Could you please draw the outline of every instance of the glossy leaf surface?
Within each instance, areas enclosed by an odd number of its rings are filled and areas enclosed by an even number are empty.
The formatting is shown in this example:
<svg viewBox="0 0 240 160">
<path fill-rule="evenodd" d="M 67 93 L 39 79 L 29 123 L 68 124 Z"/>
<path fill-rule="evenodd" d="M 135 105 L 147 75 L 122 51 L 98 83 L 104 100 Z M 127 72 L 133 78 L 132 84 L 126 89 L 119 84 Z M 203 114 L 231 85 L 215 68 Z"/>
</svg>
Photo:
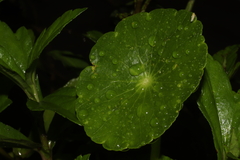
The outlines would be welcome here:
<svg viewBox="0 0 240 160">
<path fill-rule="evenodd" d="M 76 110 L 78 118 L 84 126 L 87 134 L 94 142 L 102 144 L 106 148 L 112 150 L 122 150 L 128 148 L 137 148 L 150 142 L 161 135 L 169 128 L 176 118 L 183 103 L 197 87 L 201 78 L 206 62 L 207 48 L 202 35 L 202 25 L 200 21 L 195 20 L 191 21 L 192 12 L 182 11 L 177 11 L 173 9 L 160 9 L 147 13 L 140 13 L 129 17 L 121 21 L 116 27 L 115 31 L 104 34 L 92 49 L 90 55 L 90 60 L 93 65 L 83 70 L 80 75 L 77 87 L 78 100 L 79 104 Z"/>
<path fill-rule="evenodd" d="M 32 45 L 32 32 L 28 30 L 24 27 L 19 28 L 16 33 L 15 35 L 6 23 L 0 21 L 0 34 L 1 32 L 0 39 L 0 68 L 4 68 L 4 69 L 9 70 L 12 72 L 16 72 L 23 79 L 25 79 L 24 75 L 27 68 L 28 68 L 28 64 L 27 63 L 28 57 L 31 51 Z M 4 70 L 2 69 L 1 70 L 1 72 L 5 74 Z"/>
<path fill-rule="evenodd" d="M 22 148 L 20 147 L 34 148 L 41 147 L 41 145 L 33 142 L 21 133 L 13 128 L 0 122 L 0 147 L 11 147 Z"/>
<path fill-rule="evenodd" d="M 215 147 L 217 150 L 219 160 L 226 159 L 228 153 L 235 156 L 235 157 L 239 157 L 240 153 L 240 145 L 239 141 L 240 137 L 240 94 L 232 91 L 231 85 L 228 77 L 221 66 L 218 61 L 213 60 L 213 58 L 209 55 L 207 64 L 200 98 L 198 102 L 200 109 L 208 121 L 212 129 L 214 140 Z"/>
</svg>

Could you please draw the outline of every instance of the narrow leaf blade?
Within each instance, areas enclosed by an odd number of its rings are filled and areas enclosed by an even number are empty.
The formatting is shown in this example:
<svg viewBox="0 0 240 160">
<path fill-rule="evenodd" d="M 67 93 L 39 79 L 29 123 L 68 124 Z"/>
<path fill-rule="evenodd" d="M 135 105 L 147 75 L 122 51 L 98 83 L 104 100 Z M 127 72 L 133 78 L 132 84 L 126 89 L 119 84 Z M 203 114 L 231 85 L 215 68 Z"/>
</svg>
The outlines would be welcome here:
<svg viewBox="0 0 240 160">
<path fill-rule="evenodd" d="M 209 55 L 203 82 L 203 85 L 201 91 L 201 95 L 198 101 L 199 108 L 208 121 L 212 129 L 214 140 L 215 147 L 217 151 L 219 160 L 225 159 L 229 153 L 237 157 L 239 156 L 239 149 L 240 145 L 239 141 L 240 137 L 239 131 L 240 132 L 239 128 L 240 122 L 239 118 L 240 114 L 240 110 L 239 95 L 232 91 L 231 85 L 228 77 L 224 70 L 218 61 L 213 60 L 213 58 Z M 238 101 L 235 100 L 238 99 Z"/>
<path fill-rule="evenodd" d="M 85 8 L 80 9 L 70 10 L 66 12 L 60 17 L 55 21 L 54 22 L 49 28 L 44 30 L 40 35 L 37 40 L 34 46 L 33 50 L 31 54 L 31 58 L 29 60 L 29 65 L 36 59 L 38 58 L 44 48 L 59 34 L 64 27 L 80 14 L 87 9 Z"/>
<path fill-rule="evenodd" d="M 34 148 L 41 147 L 41 145 L 34 142 L 29 139 L 21 133 L 13 128 L 0 122 L 0 146 L 3 147 L 11 147 L 22 148 L 20 147 Z"/>
<path fill-rule="evenodd" d="M 49 110 L 51 110 L 57 113 L 75 123 L 79 124 L 79 121 L 76 116 L 75 112 L 76 100 L 77 100 L 76 95 L 76 89 L 73 87 L 64 87 L 49 95 L 43 98 L 43 100 L 38 103 L 34 101 L 29 100 L 27 103 L 28 108 L 34 111 Z"/>
</svg>

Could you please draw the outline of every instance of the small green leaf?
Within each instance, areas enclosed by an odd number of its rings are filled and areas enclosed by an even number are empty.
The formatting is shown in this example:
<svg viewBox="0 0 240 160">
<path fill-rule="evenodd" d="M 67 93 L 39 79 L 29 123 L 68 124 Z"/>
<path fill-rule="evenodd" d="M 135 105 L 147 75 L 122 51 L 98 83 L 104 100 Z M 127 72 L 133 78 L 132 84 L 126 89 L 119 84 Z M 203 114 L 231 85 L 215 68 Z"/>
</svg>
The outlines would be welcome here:
<svg viewBox="0 0 240 160">
<path fill-rule="evenodd" d="M 69 67 L 77 68 L 78 69 L 82 69 L 88 66 L 89 66 L 89 64 L 81 59 L 81 56 L 71 53 L 73 52 L 65 51 L 56 50 L 48 52 L 48 55 L 52 56 L 53 58 L 62 62 L 64 66 Z"/>
<path fill-rule="evenodd" d="M 38 103 L 34 101 L 30 100 L 28 100 L 27 105 L 30 110 L 36 111 L 49 110 L 53 111 L 70 120 L 78 124 L 79 124 L 79 120 L 77 118 L 75 114 L 75 108 L 77 99 L 76 94 L 76 89 L 73 87 L 64 87 L 49 95 L 45 97 Z"/>
<path fill-rule="evenodd" d="M 174 122 L 183 103 L 195 90 L 199 84 L 206 63 L 207 49 L 202 32 L 202 25 L 200 21 L 195 21 L 191 22 L 191 17 L 192 13 L 182 10 L 179 12 L 173 9 L 158 9 L 149 13 L 143 12 L 124 19 L 117 25 L 115 31 L 104 34 L 97 42 L 90 52 L 90 60 L 93 66 L 88 67 L 81 72 L 77 86 L 78 102 L 79 103 L 76 109 L 77 115 L 87 134 L 94 142 L 102 144 L 106 148 L 112 150 L 122 150 L 128 148 L 137 148 L 148 143 L 162 135 L 171 125 Z"/>
<path fill-rule="evenodd" d="M 9 96 L 0 93 L 0 113 L 8 107 L 12 102 L 8 97 Z"/>
<path fill-rule="evenodd" d="M 93 31 L 89 31 L 84 35 L 91 40 L 96 43 L 99 38 L 104 34 L 100 32 L 95 30 L 91 30 Z"/>
<path fill-rule="evenodd" d="M 238 68 L 240 64 L 235 64 L 237 59 L 237 51 L 239 50 L 240 46 L 240 45 L 231 45 L 233 46 L 229 46 L 213 55 L 213 58 L 219 62 L 222 66 L 227 74 L 228 74 L 230 78 Z"/>
<path fill-rule="evenodd" d="M 41 145 L 34 142 L 33 142 L 21 133 L 13 128 L 0 122 L 0 147 L 13 147 L 20 148 L 24 147 L 31 148 L 37 148 L 41 147 Z"/>
<path fill-rule="evenodd" d="M 239 93 L 233 92 L 231 86 L 229 79 L 227 75 L 224 71 L 221 65 L 216 61 L 209 55 L 208 58 L 206 69 L 203 81 L 203 85 L 201 91 L 201 95 L 198 101 L 199 108 L 208 121 L 212 129 L 214 140 L 215 147 L 217 151 L 219 160 L 226 159 L 228 154 L 230 153 L 236 157 L 240 157 L 240 118 L 239 120 L 240 114 L 240 97 Z"/>
<path fill-rule="evenodd" d="M 44 48 L 60 33 L 63 28 L 80 14 L 87 9 L 85 8 L 80 9 L 70 10 L 66 12 L 60 17 L 56 20 L 54 22 L 49 28 L 44 30 L 40 35 L 36 41 L 35 45 L 34 46 L 28 62 L 29 65 L 36 59 L 38 58 Z"/>
<path fill-rule="evenodd" d="M 12 102 L 8 97 L 9 92 L 13 85 L 13 83 L 7 78 L 3 75 L 0 72 L 0 113 L 9 106 Z"/>
<path fill-rule="evenodd" d="M 74 159 L 77 160 L 89 160 L 90 156 L 90 154 L 87 154 L 83 156 L 81 155 Z"/>
<path fill-rule="evenodd" d="M 174 160 L 166 156 L 161 156 L 159 160 Z"/>
<path fill-rule="evenodd" d="M 0 21 L 0 34 L 1 32 L 0 39 L 0 68 L 5 68 L 0 70 L 3 74 L 8 74 L 3 71 L 5 70 L 9 70 L 16 73 L 23 79 L 25 79 L 25 75 L 24 77 L 25 72 L 28 67 L 27 61 L 32 47 L 32 39 L 30 38 L 32 34 L 30 30 L 29 32 L 26 28 L 22 27 L 21 28 L 17 30 L 16 34 L 15 35 L 6 23 Z"/>
</svg>

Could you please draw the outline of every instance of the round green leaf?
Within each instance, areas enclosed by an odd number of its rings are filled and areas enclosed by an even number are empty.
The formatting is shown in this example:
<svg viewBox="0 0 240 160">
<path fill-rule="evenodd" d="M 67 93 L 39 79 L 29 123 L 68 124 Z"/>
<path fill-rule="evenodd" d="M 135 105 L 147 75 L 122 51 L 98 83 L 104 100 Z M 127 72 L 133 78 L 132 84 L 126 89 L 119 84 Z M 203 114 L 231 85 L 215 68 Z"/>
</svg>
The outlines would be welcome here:
<svg viewBox="0 0 240 160">
<path fill-rule="evenodd" d="M 90 59 L 93 66 L 88 67 L 83 70 L 80 75 L 77 87 L 78 100 L 79 104 L 76 110 L 77 115 L 87 134 L 94 142 L 102 144 L 106 148 L 112 150 L 122 150 L 128 148 L 137 148 L 150 142 L 164 133 L 169 128 L 176 118 L 183 103 L 197 87 L 201 78 L 206 62 L 207 48 L 202 35 L 202 24 L 192 17 L 192 13 L 183 10 L 179 11 L 172 9 L 160 9 L 147 13 L 140 13 L 129 17 L 121 21 L 116 27 L 115 31 L 107 33 L 100 38 L 92 49 L 90 55 Z"/>
</svg>

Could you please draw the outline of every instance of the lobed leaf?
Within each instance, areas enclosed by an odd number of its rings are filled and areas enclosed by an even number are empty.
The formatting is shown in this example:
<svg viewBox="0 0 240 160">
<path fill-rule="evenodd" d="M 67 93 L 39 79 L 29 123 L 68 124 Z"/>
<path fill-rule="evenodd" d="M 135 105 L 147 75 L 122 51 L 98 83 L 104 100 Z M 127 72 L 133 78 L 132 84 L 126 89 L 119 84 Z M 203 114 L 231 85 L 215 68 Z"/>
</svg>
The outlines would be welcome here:
<svg viewBox="0 0 240 160">
<path fill-rule="evenodd" d="M 90 60 L 93 65 L 86 68 L 81 72 L 77 86 L 78 102 L 76 109 L 77 115 L 87 134 L 94 142 L 102 144 L 106 148 L 112 150 L 122 150 L 128 148 L 137 148 L 144 145 L 161 136 L 171 125 L 174 122 L 183 103 L 198 86 L 201 79 L 206 62 L 207 48 L 202 35 L 202 26 L 201 22 L 191 18 L 192 13 L 183 10 L 179 11 L 172 9 L 158 9 L 149 13 L 143 12 L 124 19 L 116 26 L 115 31 L 103 34 L 92 49 L 90 55 Z"/>
</svg>

